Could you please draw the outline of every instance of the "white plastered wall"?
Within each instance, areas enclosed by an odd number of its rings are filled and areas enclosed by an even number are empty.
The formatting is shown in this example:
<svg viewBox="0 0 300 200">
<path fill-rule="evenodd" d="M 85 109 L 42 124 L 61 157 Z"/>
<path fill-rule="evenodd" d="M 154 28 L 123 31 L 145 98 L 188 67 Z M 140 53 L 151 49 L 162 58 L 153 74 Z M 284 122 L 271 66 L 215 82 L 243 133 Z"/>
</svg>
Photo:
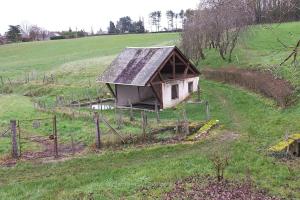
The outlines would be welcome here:
<svg viewBox="0 0 300 200">
<path fill-rule="evenodd" d="M 197 91 L 198 84 L 199 80 L 199 77 L 194 77 L 196 78 L 189 78 L 181 80 L 175 80 L 167 83 L 163 83 L 162 86 L 163 105 L 163 108 L 168 108 L 172 107 L 176 105 L 187 98 L 190 94 L 188 91 L 188 84 L 189 82 L 193 82 L 193 92 Z M 178 98 L 176 99 L 172 99 L 171 96 L 172 85 L 175 85 L 178 84 Z"/>
</svg>

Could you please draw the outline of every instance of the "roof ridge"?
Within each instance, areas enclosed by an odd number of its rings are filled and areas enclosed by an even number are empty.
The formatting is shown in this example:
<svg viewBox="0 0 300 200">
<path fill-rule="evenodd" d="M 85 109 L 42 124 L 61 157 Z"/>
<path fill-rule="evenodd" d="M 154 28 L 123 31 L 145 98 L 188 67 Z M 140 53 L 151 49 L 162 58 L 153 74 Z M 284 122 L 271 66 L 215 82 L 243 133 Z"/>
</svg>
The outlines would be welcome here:
<svg viewBox="0 0 300 200">
<path fill-rule="evenodd" d="M 157 46 L 143 47 L 126 47 L 126 49 L 144 49 L 159 48 L 173 48 L 177 47 L 174 45 L 172 46 Z"/>
</svg>

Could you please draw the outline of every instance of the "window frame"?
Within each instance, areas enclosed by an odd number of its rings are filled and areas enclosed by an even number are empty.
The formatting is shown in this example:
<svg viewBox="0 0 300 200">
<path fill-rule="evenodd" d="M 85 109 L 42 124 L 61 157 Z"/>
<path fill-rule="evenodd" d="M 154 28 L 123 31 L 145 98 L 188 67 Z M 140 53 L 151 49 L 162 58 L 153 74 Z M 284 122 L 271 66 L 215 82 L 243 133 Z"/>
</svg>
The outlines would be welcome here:
<svg viewBox="0 0 300 200">
<path fill-rule="evenodd" d="M 171 85 L 171 100 L 175 100 L 179 99 L 179 84 L 175 84 Z M 174 86 L 176 89 L 175 88 L 176 92 L 176 94 L 175 96 L 173 92 L 174 90 Z"/>
<path fill-rule="evenodd" d="M 190 94 L 194 92 L 194 82 L 193 81 L 189 81 L 188 84 L 188 93 Z"/>
</svg>

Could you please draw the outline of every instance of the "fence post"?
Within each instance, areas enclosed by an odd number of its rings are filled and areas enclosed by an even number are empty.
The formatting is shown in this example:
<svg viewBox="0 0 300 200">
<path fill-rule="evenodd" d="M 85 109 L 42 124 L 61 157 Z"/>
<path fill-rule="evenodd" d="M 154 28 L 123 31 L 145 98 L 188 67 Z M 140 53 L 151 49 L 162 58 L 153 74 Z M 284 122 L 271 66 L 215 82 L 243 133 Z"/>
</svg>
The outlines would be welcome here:
<svg viewBox="0 0 300 200">
<path fill-rule="evenodd" d="M 199 103 L 200 101 L 200 87 L 198 82 L 197 89 L 197 99 Z"/>
<path fill-rule="evenodd" d="M 189 135 L 189 124 L 186 112 L 185 108 L 183 111 L 184 124 L 185 134 L 186 136 Z"/>
<path fill-rule="evenodd" d="M 18 137 L 19 141 L 19 155 L 20 157 L 22 153 L 21 148 L 21 133 L 20 122 L 18 119 L 17 126 L 18 130 L 18 134 L 19 138 Z"/>
<path fill-rule="evenodd" d="M 208 101 L 205 102 L 206 108 L 206 119 L 209 120 L 210 120 L 210 116 L 209 103 Z"/>
<path fill-rule="evenodd" d="M 160 122 L 159 110 L 157 101 L 155 101 L 155 109 L 156 115 L 157 123 L 161 123 Z"/>
<path fill-rule="evenodd" d="M 17 137 L 16 121 L 17 120 L 12 120 L 10 121 L 11 125 L 11 129 L 12 135 L 11 134 L 12 138 L 11 138 L 12 140 L 12 156 L 14 159 L 18 159 L 18 152 Z"/>
<path fill-rule="evenodd" d="M 54 115 L 53 120 L 53 128 L 54 144 L 54 157 L 57 158 L 58 156 L 58 148 L 57 133 L 57 124 L 56 115 Z"/>
<path fill-rule="evenodd" d="M 141 114 L 142 132 L 144 140 L 146 139 L 146 122 L 145 111 L 142 111 Z"/>
<path fill-rule="evenodd" d="M 99 149 L 100 149 L 101 145 L 101 131 L 99 125 L 99 115 L 96 111 L 94 114 L 95 115 L 94 117 L 96 128 L 96 148 Z"/>
<path fill-rule="evenodd" d="M 133 112 L 133 107 L 130 99 L 128 99 L 128 101 L 130 108 L 130 121 L 133 122 L 134 121 Z"/>
</svg>

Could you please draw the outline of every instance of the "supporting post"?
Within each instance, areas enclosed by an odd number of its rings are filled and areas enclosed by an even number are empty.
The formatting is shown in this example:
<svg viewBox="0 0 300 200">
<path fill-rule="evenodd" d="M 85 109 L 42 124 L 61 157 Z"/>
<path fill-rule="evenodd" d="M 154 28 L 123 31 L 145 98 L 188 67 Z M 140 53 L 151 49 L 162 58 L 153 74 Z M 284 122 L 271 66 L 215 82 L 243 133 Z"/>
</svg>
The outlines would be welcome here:
<svg viewBox="0 0 300 200">
<path fill-rule="evenodd" d="M 116 98 L 117 98 L 116 94 L 113 90 L 110 84 L 108 83 L 106 83 L 106 85 L 110 91 L 112 95 Z"/>
<path fill-rule="evenodd" d="M 206 108 L 206 119 L 209 120 L 210 120 L 210 116 L 209 103 L 208 101 L 205 102 Z"/>
<path fill-rule="evenodd" d="M 99 115 L 96 111 L 94 114 L 95 115 L 94 117 L 96 128 L 96 148 L 99 149 L 101 148 L 101 132 L 99 124 Z"/>
<path fill-rule="evenodd" d="M 57 122 L 56 115 L 54 115 L 53 118 L 53 128 L 54 144 L 54 157 L 57 158 L 58 158 L 58 142 L 57 138 L 58 140 L 57 135 Z"/>
<path fill-rule="evenodd" d="M 17 137 L 16 122 L 16 120 L 11 120 L 10 122 L 11 126 L 11 130 L 12 136 L 11 134 L 12 138 L 11 137 L 12 144 L 12 156 L 14 159 L 18 159 L 18 152 Z"/>
</svg>

